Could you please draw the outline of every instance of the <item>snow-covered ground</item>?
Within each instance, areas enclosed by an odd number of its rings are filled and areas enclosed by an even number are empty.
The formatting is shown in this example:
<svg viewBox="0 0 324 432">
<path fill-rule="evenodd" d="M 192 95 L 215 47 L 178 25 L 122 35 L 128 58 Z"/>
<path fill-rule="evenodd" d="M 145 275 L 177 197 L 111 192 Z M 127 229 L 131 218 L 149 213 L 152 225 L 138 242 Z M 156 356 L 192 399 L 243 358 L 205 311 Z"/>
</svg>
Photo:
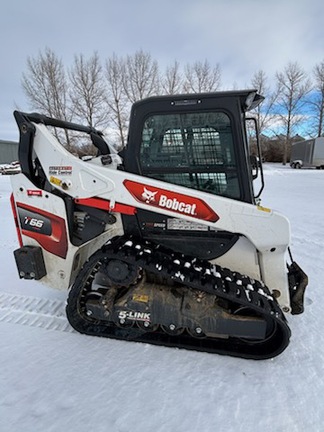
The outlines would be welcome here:
<svg viewBox="0 0 324 432">
<path fill-rule="evenodd" d="M 0 262 L 2 283 L 0 289 L 0 432 L 147 432 L 213 432 L 217 431 L 272 432 L 322 432 L 324 428 L 324 317 L 321 298 L 324 261 L 324 172 L 315 170 L 296 170 L 279 165 L 265 164 L 266 187 L 263 196 L 263 205 L 280 211 L 290 218 L 292 230 L 292 249 L 295 259 L 308 274 L 310 281 L 306 296 L 306 309 L 304 315 L 289 317 L 292 336 L 290 344 L 284 353 L 274 359 L 258 362 L 202 353 L 85 336 L 72 331 L 64 315 L 65 293 L 49 289 L 34 281 L 19 281 L 12 252 L 18 246 L 9 204 L 10 180 L 9 176 L 0 176 Z"/>
</svg>

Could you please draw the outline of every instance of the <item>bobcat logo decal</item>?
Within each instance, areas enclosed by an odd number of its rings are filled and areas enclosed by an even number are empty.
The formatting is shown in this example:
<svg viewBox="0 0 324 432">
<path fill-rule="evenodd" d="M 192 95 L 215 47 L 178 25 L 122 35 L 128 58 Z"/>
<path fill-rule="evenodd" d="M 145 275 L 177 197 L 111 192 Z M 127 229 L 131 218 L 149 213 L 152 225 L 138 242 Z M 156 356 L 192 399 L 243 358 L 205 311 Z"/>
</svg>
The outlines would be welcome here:
<svg viewBox="0 0 324 432">
<path fill-rule="evenodd" d="M 142 193 L 142 197 L 145 201 L 146 203 L 150 203 L 155 201 L 155 195 L 157 194 L 157 190 L 156 192 L 153 192 L 149 190 L 144 187 L 144 192 Z"/>
<path fill-rule="evenodd" d="M 154 185 L 149 185 L 126 179 L 122 183 L 136 201 L 145 205 L 138 208 L 146 208 L 145 204 L 151 207 L 160 209 L 163 214 L 172 212 L 186 217 L 213 222 L 217 222 L 219 218 L 218 214 L 202 199 L 197 196 L 188 195 L 184 193 L 171 190 L 172 185 L 169 185 L 169 190 L 158 187 Z M 196 195 L 199 193 L 193 191 L 192 194 Z M 181 190 L 185 190 L 183 187 Z M 155 211 L 152 208 L 151 211 Z"/>
</svg>

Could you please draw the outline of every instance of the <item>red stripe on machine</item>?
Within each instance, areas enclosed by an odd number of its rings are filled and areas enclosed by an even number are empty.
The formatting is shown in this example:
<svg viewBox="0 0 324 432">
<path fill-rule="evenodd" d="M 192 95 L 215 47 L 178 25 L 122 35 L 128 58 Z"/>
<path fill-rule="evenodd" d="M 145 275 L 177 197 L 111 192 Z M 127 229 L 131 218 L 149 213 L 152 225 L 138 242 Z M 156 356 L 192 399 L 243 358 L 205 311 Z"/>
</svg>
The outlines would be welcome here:
<svg viewBox="0 0 324 432">
<path fill-rule="evenodd" d="M 95 208 L 107 211 L 112 211 L 123 214 L 130 215 L 134 215 L 136 212 L 136 208 L 125 204 L 115 203 L 114 207 L 111 207 L 110 201 L 99 198 L 78 198 L 73 201 L 77 204 Z"/>
</svg>

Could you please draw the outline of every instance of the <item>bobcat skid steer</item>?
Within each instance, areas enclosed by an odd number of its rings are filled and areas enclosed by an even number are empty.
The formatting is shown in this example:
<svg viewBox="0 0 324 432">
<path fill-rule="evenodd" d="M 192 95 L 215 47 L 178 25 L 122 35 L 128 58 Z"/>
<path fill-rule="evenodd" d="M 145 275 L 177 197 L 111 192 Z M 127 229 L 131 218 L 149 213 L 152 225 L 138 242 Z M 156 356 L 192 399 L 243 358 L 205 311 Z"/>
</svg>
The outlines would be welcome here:
<svg viewBox="0 0 324 432">
<path fill-rule="evenodd" d="M 21 247 L 14 252 L 20 278 L 39 280 L 52 287 L 69 290 L 66 312 L 69 322 L 79 332 L 90 335 L 190 349 L 254 359 L 267 359 L 279 354 L 288 346 L 290 335 L 285 313 L 302 313 L 307 276 L 292 259 L 289 248 L 290 228 L 286 217 L 259 205 L 259 197 L 263 187 L 263 174 L 256 157 L 250 157 L 246 131 L 246 112 L 258 105 L 263 99 L 254 89 L 216 93 L 152 97 L 134 104 L 131 111 L 127 146 L 120 152 L 106 142 L 101 132 L 91 128 L 33 113 L 14 112 L 20 132 L 19 153 L 21 173 L 12 177 L 12 206 Z M 80 158 L 67 151 L 54 136 L 60 130 L 87 135 L 97 149 L 96 156 Z M 255 179 L 260 190 L 254 193 Z"/>
</svg>

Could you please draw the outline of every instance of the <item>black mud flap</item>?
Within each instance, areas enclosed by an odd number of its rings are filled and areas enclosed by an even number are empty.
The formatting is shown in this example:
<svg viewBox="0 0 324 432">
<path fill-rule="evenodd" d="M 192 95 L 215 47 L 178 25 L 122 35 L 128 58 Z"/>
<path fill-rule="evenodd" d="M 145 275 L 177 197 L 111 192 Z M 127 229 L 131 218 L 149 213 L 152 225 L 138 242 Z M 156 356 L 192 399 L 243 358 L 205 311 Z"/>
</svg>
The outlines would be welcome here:
<svg viewBox="0 0 324 432">
<path fill-rule="evenodd" d="M 20 279 L 33 279 L 38 280 L 46 275 L 46 270 L 42 250 L 40 247 L 34 246 L 24 246 L 14 251 L 14 254 L 19 275 Z"/>
<path fill-rule="evenodd" d="M 288 273 L 289 287 L 291 307 L 292 309 L 291 314 L 300 314 L 304 312 L 304 296 L 305 290 L 308 284 L 308 277 L 305 273 L 299 266 L 296 262 L 292 262 L 292 264 L 288 266 Z"/>
</svg>

